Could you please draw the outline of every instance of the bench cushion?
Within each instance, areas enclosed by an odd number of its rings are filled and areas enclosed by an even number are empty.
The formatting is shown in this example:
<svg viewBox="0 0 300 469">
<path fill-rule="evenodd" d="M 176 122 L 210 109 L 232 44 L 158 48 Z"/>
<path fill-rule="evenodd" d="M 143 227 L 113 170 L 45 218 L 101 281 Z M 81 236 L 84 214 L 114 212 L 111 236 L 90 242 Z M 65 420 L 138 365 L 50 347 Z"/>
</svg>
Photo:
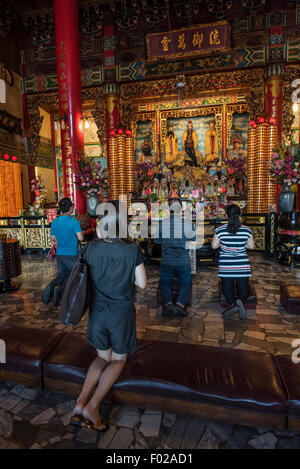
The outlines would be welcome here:
<svg viewBox="0 0 300 469">
<path fill-rule="evenodd" d="M 45 359 L 58 343 L 61 338 L 63 337 L 64 333 L 54 330 L 38 328 L 33 328 L 6 323 L 0 323 L 0 339 L 4 340 L 6 347 L 6 364 L 0 364 L 0 370 L 7 370 L 37 376 L 41 376 L 42 370 L 42 363 Z"/>
<path fill-rule="evenodd" d="M 281 303 L 289 313 L 291 313 L 300 314 L 300 284 L 291 284 L 293 285 L 285 284 L 281 284 L 280 287 L 280 299 Z"/>
<path fill-rule="evenodd" d="M 43 366 L 43 374 L 45 379 L 51 379 L 71 382 L 79 384 L 83 383 L 90 364 L 97 355 L 95 349 L 86 342 L 86 334 L 73 333 L 66 333 L 61 341 L 46 360 Z"/>
<path fill-rule="evenodd" d="M 112 389 L 146 395 L 210 403 L 229 407 L 280 414 L 284 413 L 285 407 L 285 397 L 275 363 L 274 357 L 268 354 L 237 350 L 222 349 L 214 347 L 166 342 L 158 342 L 145 341 L 140 343 L 137 351 L 130 356 L 123 372 Z M 84 335 L 71 333 L 66 335 L 46 361 L 44 365 L 44 375 L 46 382 L 50 379 L 79 383 L 83 383 L 88 367 L 96 354 L 92 347 L 86 343 Z"/>
<path fill-rule="evenodd" d="M 287 406 L 288 414 L 291 415 L 300 417 L 300 364 L 293 363 L 291 355 L 276 355 L 276 361 L 282 380 L 284 384 L 287 396 Z"/>
</svg>

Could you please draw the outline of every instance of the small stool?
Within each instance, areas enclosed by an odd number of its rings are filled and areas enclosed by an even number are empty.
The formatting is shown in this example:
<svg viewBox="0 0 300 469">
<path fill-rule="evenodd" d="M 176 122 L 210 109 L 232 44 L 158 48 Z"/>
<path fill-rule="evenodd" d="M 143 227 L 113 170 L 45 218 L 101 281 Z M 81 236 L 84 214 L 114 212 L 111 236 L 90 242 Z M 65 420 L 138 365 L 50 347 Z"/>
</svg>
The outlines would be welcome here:
<svg viewBox="0 0 300 469">
<path fill-rule="evenodd" d="M 246 309 L 252 309 L 256 310 L 257 298 L 255 289 L 253 284 L 251 280 L 249 280 L 249 288 L 248 295 L 246 299 L 245 306 Z M 218 287 L 219 289 L 219 293 L 220 305 L 225 308 L 229 306 L 224 296 L 222 289 L 222 281 L 223 280 L 219 279 Z M 237 297 L 236 284 L 234 293 L 235 297 Z"/>
<path fill-rule="evenodd" d="M 288 313 L 299 314 L 300 314 L 300 284 L 296 284 L 290 285 L 286 284 L 282 284 L 281 286 L 280 284 L 280 301 L 282 305 L 286 309 Z"/>
</svg>

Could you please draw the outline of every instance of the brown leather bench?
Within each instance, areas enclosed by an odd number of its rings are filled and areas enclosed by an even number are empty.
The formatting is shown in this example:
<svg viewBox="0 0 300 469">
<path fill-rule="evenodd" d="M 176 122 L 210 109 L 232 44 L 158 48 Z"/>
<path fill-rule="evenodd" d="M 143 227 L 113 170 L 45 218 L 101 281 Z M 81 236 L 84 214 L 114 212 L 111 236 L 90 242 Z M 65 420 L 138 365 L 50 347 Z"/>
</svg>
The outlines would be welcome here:
<svg viewBox="0 0 300 469">
<path fill-rule="evenodd" d="M 0 339 L 4 341 L 6 346 L 6 364 L 0 364 L 0 381 L 10 381 L 36 387 L 42 387 L 42 364 L 46 358 L 62 338 L 65 334 L 60 332 L 43 328 L 33 328 L 4 323 L 0 325 Z"/>
<path fill-rule="evenodd" d="M 124 370 L 108 396 L 112 401 L 144 408 L 162 409 L 178 413 L 192 414 L 205 418 L 212 418 L 233 423 L 284 428 L 285 424 L 285 396 L 273 356 L 266 354 L 178 343 L 145 341 L 140 343 L 137 351 L 130 356 Z M 46 360 L 43 367 L 44 388 L 52 391 L 79 394 L 82 385 L 91 360 L 96 356 L 94 349 L 86 343 L 84 334 L 68 333 Z"/>
<path fill-rule="evenodd" d="M 250 279 L 249 281 L 249 290 L 245 305 L 246 310 L 247 309 L 256 309 L 257 299 L 255 288 L 253 283 Z M 229 305 L 227 303 L 224 295 L 222 289 L 222 282 L 220 278 L 218 284 L 220 302 L 221 306 L 225 308 Z M 237 293 L 235 289 L 235 296 L 237 296 Z"/>
<path fill-rule="evenodd" d="M 150 408 L 192 415 L 239 424 L 284 429 L 289 422 L 289 429 L 300 430 L 300 364 L 291 366 L 291 357 L 275 357 L 271 354 L 198 345 L 166 342 L 145 341 L 140 343 L 137 351 L 130 355 L 124 370 L 107 397 L 114 402 L 132 405 L 143 408 Z M 29 328 L 7 324 L 0 324 L 0 338 L 7 342 L 7 364 L 0 364 L 0 380 L 6 380 L 33 386 L 40 386 L 44 389 L 69 394 L 78 395 L 85 378 L 87 370 L 97 352 L 86 342 L 85 334 L 71 333 L 60 333 L 52 330 Z"/>
<path fill-rule="evenodd" d="M 280 301 L 282 305 L 283 306 L 284 306 L 288 313 L 291 313 L 300 314 L 300 284 L 293 284 L 291 285 L 287 284 L 281 284 L 280 287 Z"/>
<path fill-rule="evenodd" d="M 300 431 L 300 364 L 293 363 L 291 355 L 276 355 L 276 361 L 279 371 L 285 390 L 287 397 L 287 408 L 288 426 L 289 430 L 294 431 Z"/>
</svg>

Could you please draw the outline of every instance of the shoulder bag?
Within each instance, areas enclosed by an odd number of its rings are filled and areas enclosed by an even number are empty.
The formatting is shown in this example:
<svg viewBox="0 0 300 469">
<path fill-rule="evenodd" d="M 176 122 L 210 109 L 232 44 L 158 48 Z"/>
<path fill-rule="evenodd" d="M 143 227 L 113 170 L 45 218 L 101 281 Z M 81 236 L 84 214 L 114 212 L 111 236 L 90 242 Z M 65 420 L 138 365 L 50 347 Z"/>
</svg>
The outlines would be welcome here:
<svg viewBox="0 0 300 469">
<path fill-rule="evenodd" d="M 83 248 L 69 278 L 66 286 L 63 295 L 59 312 L 59 322 L 73 326 L 79 323 L 84 315 L 89 304 L 90 294 L 88 272 L 88 266 L 86 262 L 86 254 L 88 247 L 88 245 Z"/>
</svg>

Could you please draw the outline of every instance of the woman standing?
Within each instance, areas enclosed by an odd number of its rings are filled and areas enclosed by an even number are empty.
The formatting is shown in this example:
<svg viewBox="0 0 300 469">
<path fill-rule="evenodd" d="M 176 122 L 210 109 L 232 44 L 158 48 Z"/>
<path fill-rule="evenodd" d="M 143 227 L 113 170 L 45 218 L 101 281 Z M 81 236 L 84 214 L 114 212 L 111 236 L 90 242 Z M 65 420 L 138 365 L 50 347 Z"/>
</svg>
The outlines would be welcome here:
<svg viewBox="0 0 300 469">
<path fill-rule="evenodd" d="M 225 319 L 230 319 L 235 312 L 239 312 L 239 316 L 243 321 L 247 317 L 244 305 L 248 292 L 249 277 L 251 276 L 251 269 L 246 249 L 254 249 L 254 241 L 251 231 L 248 227 L 241 224 L 240 219 L 240 208 L 233 204 L 226 207 L 226 212 L 229 223 L 216 229 L 212 244 L 213 249 L 221 248 L 219 260 L 219 276 L 222 280 L 222 289 L 229 306 L 222 314 Z M 235 301 L 234 292 L 234 283 L 236 280 L 238 299 Z"/>
<path fill-rule="evenodd" d="M 121 218 L 118 202 L 112 202 L 114 213 L 102 218 L 97 226 L 97 233 L 99 240 L 90 243 L 87 249 L 86 258 L 91 286 L 91 298 L 88 322 L 87 341 L 97 350 L 97 356 L 90 366 L 80 395 L 77 400 L 70 423 L 103 432 L 107 426 L 101 422 L 99 415 L 99 408 L 102 401 L 121 373 L 126 363 L 128 354 L 136 350 L 136 321 L 133 297 L 136 285 L 141 288 L 146 288 L 146 274 L 143 262 L 143 255 L 136 244 L 121 237 L 121 233 L 127 233 L 127 222 Z M 88 400 L 93 387 L 97 386 L 93 396 Z"/>
</svg>

